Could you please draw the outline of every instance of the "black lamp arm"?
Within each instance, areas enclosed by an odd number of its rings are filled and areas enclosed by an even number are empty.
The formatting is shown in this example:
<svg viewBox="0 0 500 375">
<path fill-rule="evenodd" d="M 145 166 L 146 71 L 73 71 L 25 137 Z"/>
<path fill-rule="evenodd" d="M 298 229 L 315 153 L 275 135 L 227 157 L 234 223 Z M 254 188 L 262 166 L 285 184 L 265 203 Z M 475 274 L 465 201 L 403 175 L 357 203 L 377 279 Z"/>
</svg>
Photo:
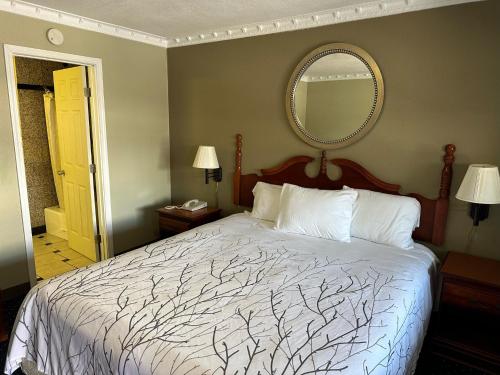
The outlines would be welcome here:
<svg viewBox="0 0 500 375">
<path fill-rule="evenodd" d="M 484 220 L 488 218 L 489 212 L 489 205 L 487 204 L 471 203 L 470 208 L 470 216 L 473 220 L 473 224 L 474 226 L 478 226 L 479 222 Z"/>
<path fill-rule="evenodd" d="M 205 169 L 205 180 L 206 184 L 208 184 L 210 179 L 212 178 L 214 181 L 219 182 L 222 180 L 222 168 L 220 167 L 218 167 L 220 168 L 208 170 L 210 169 Z"/>
</svg>

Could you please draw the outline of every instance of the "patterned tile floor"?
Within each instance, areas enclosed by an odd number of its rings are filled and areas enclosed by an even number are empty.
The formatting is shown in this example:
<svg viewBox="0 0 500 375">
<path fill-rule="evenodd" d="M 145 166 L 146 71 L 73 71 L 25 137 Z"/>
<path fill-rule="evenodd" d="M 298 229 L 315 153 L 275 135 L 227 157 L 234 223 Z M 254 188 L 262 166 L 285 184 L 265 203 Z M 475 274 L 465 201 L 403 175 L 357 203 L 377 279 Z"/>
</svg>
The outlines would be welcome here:
<svg viewBox="0 0 500 375">
<path fill-rule="evenodd" d="M 94 263 L 93 261 L 83 256 L 69 247 L 68 241 L 50 234 L 46 233 L 33 236 L 33 241 L 35 261 L 35 267 L 38 280 L 47 279 L 78 268 Z"/>
</svg>

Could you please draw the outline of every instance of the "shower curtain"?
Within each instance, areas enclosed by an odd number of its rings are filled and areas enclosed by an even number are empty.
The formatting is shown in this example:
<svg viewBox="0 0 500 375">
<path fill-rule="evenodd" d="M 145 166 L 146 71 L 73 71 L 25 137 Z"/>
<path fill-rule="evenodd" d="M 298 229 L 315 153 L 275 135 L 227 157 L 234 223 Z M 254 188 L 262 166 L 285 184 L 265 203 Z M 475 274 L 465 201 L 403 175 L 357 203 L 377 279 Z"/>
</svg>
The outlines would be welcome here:
<svg viewBox="0 0 500 375">
<path fill-rule="evenodd" d="M 57 172 L 62 169 L 61 166 L 61 162 L 58 138 L 56 119 L 55 103 L 54 94 L 50 92 L 46 92 L 43 96 L 44 100 L 44 104 L 49 150 L 52 169 L 56 193 L 60 208 L 64 208 L 64 201 L 62 177 Z"/>
</svg>

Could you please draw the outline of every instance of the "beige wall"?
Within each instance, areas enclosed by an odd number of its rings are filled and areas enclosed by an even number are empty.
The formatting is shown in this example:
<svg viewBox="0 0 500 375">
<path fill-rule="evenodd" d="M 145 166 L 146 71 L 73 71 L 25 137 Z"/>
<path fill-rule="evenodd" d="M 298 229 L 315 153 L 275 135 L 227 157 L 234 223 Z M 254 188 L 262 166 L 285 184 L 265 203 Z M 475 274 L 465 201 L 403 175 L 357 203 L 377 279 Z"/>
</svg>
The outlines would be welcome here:
<svg viewBox="0 0 500 375">
<path fill-rule="evenodd" d="M 231 202 L 231 178 L 234 165 L 234 134 L 240 132 L 244 135 L 243 156 L 243 173 L 249 173 L 263 167 L 271 167 L 296 154 L 320 155 L 318 151 L 303 143 L 290 128 L 286 118 L 284 93 L 291 73 L 303 56 L 320 45 L 333 42 L 348 42 L 367 50 L 377 62 L 383 74 L 386 92 L 384 108 L 374 129 L 360 141 L 346 148 L 328 152 L 328 157 L 346 157 L 359 162 L 383 180 L 402 184 L 404 191 L 416 191 L 435 198 L 438 192 L 443 144 L 454 143 L 457 147 L 455 174 L 452 189 L 454 195 L 469 163 L 478 162 L 500 163 L 500 75 L 496 74 L 500 59 L 500 1 L 486 1 L 293 32 L 177 48 L 168 49 L 172 178 L 172 194 L 175 201 L 196 197 L 214 202 L 214 185 L 204 185 L 202 172 L 191 167 L 197 146 L 201 144 L 215 144 L 224 172 L 220 192 L 220 202 L 226 213 L 238 210 Z M 500 259 L 500 204 L 491 208 L 489 219 L 480 224 L 471 252 Z M 445 249 L 463 251 L 471 222 L 466 213 L 467 205 L 452 197 Z"/>
<path fill-rule="evenodd" d="M 166 50 L 161 48 L 59 25 L 56 26 L 65 33 L 65 44 L 59 48 L 49 44 L 45 35 L 48 28 L 54 26 L 49 23 L 6 13 L 0 12 L 0 207 L 0 288 L 5 288 L 28 281 L 12 131 L 6 82 L 3 43 L 101 58 L 103 62 L 104 85 L 110 173 L 111 199 L 115 252 L 133 247 L 157 237 L 157 221 L 154 208 L 170 200 L 169 139 Z"/>
</svg>

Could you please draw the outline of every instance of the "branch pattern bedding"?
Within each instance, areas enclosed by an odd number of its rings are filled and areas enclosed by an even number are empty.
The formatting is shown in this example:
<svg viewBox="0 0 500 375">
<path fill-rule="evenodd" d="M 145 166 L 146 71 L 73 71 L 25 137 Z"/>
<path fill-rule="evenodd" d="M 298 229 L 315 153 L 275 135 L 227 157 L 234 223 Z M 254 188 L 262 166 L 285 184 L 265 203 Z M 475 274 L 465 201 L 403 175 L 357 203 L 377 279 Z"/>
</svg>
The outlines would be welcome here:
<svg viewBox="0 0 500 375">
<path fill-rule="evenodd" d="M 368 374 L 409 374 L 413 372 L 432 308 L 432 290 L 437 261 L 431 251 L 418 244 L 411 250 L 403 250 L 354 238 L 348 243 L 279 232 L 272 229 L 272 224 L 243 214 L 237 214 L 94 265 L 42 282 L 31 290 L 19 311 L 5 370 L 10 374 L 22 364 L 27 372 L 49 374 L 239 374 Z"/>
</svg>

